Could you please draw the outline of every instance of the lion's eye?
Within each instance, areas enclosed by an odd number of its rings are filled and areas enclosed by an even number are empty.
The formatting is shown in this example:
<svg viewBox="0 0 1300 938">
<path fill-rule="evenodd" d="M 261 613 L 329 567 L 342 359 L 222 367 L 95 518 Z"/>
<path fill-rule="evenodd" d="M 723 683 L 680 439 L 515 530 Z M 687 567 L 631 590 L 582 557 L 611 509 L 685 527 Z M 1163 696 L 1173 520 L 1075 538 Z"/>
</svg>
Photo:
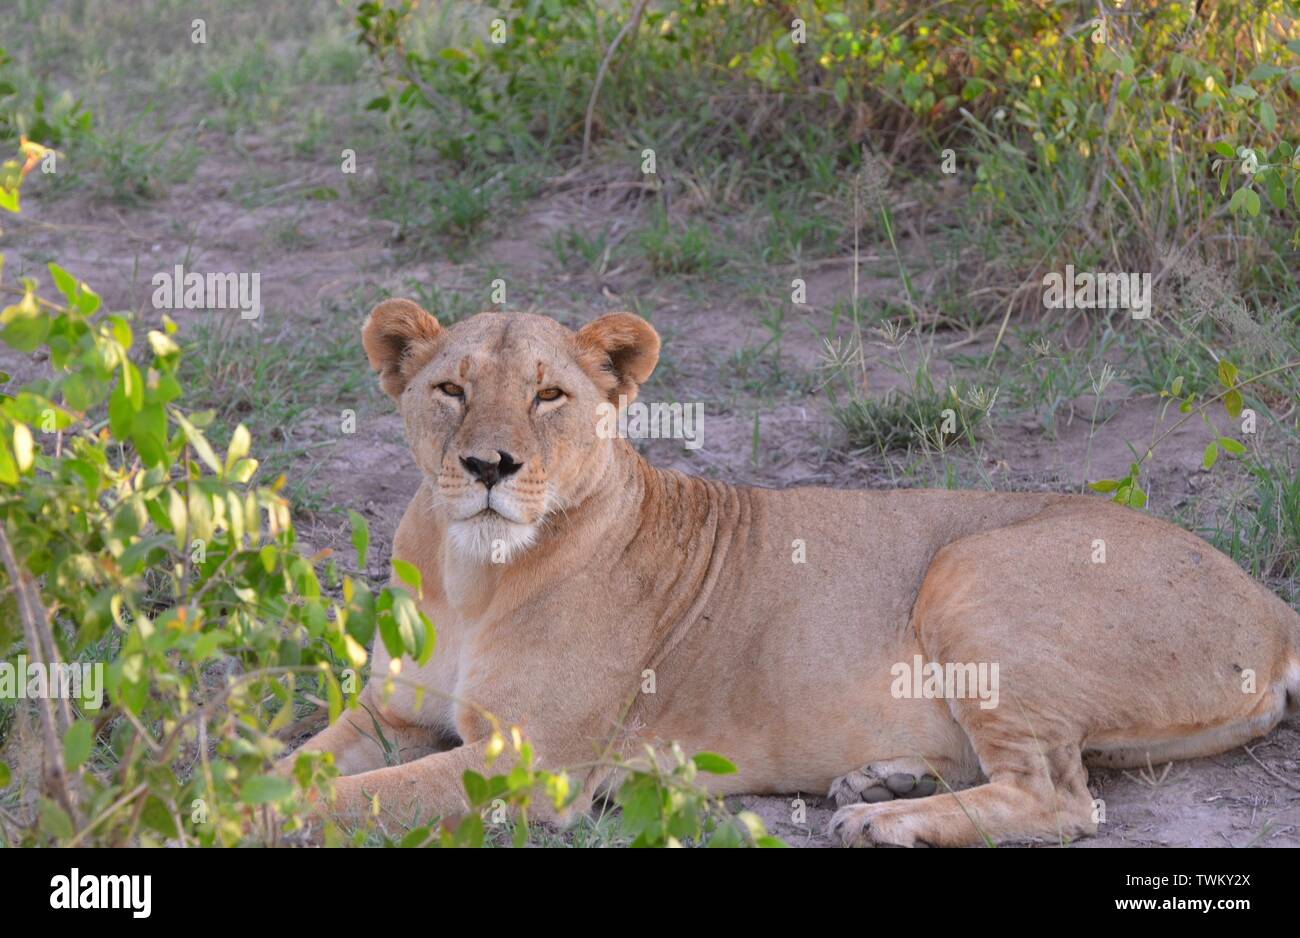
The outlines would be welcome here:
<svg viewBox="0 0 1300 938">
<path fill-rule="evenodd" d="M 454 398 L 462 398 L 464 395 L 464 388 L 451 382 L 443 382 L 435 386 L 438 390 L 447 395 Z"/>
<path fill-rule="evenodd" d="M 564 392 L 560 388 L 551 387 L 538 392 L 536 396 L 538 401 L 543 402 L 555 401 L 564 396 Z"/>
</svg>

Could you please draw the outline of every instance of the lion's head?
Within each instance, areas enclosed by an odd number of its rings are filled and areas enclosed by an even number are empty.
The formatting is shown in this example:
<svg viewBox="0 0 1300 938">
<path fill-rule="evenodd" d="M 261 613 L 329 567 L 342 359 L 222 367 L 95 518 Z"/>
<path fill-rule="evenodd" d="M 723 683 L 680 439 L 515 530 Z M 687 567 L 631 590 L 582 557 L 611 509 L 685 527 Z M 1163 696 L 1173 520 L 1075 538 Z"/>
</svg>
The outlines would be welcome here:
<svg viewBox="0 0 1300 938">
<path fill-rule="evenodd" d="M 431 483 L 436 508 L 444 515 L 452 548 L 477 560 L 506 560 L 532 543 L 549 514 L 581 502 L 601 477 L 611 458 L 614 441 L 596 431 L 603 408 L 632 400 L 657 363 L 660 341 L 652 326 L 634 314 L 614 313 L 598 318 L 575 333 L 547 316 L 484 312 L 446 328 L 411 300 L 394 299 L 381 302 L 371 313 L 362 330 L 363 346 L 385 392 L 397 402 L 417 465 Z"/>
</svg>

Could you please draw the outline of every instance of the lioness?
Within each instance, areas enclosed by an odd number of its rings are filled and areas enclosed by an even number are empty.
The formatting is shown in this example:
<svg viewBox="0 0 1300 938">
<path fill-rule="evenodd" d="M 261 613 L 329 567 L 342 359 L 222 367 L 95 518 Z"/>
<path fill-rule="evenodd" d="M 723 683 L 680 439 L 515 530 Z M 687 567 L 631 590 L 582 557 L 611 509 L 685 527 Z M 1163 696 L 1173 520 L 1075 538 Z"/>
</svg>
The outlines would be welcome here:
<svg viewBox="0 0 1300 938">
<path fill-rule="evenodd" d="M 403 416 L 407 439 L 424 478 L 396 532 L 393 554 L 421 570 L 425 610 L 438 629 L 438 649 L 425 668 L 405 660 L 396 692 L 386 698 L 377 690 L 390 665 L 382 643 L 375 644 L 372 682 L 361 695 L 388 737 L 421 757 L 387 768 L 368 719 L 346 715 L 305 745 L 334 753 L 341 771 L 333 812 L 348 817 L 365 812 L 372 794 L 398 815 L 460 814 L 462 773 L 485 770 L 489 712 L 522 727 L 547 767 L 589 766 L 606 747 L 679 741 L 687 752 L 714 750 L 736 762 L 738 774 L 708 778 L 717 793 L 828 793 L 838 804 L 830 832 L 845 844 L 962 845 L 1016 838 L 1068 839 L 1097 830 L 1085 763 L 1132 767 L 1217 753 L 1266 733 L 1300 702 L 1300 617 L 1210 545 L 1177 527 L 1095 497 L 985 492 L 742 488 L 653 467 L 627 441 L 596 432 L 602 405 L 632 400 L 657 363 L 660 341 L 650 324 L 629 313 L 606 314 L 575 332 L 539 315 L 483 313 L 446 328 L 409 300 L 388 300 L 375 307 L 362 331 L 365 353 Z M 578 810 L 612 780 L 605 769 L 586 772 Z M 993 676 L 993 695 L 929 675 Z M 647 669 L 654 674 L 654 693 L 638 693 Z"/>
</svg>

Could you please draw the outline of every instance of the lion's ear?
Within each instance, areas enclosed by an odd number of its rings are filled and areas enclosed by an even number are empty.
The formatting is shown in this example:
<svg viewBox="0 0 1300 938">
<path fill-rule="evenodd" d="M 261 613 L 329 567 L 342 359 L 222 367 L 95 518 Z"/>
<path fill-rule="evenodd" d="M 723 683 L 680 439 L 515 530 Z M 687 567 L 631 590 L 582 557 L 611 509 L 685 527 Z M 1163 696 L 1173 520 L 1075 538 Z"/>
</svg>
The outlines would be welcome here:
<svg viewBox="0 0 1300 938">
<path fill-rule="evenodd" d="M 653 327 L 643 319 L 631 313 L 611 313 L 590 322 L 577 332 L 576 339 L 584 363 L 606 392 L 611 403 L 618 404 L 620 395 L 625 397 L 627 402 L 634 400 L 640 387 L 649 377 L 658 362 L 661 341 Z"/>
<path fill-rule="evenodd" d="M 400 397 L 412 375 L 425 363 L 436 348 L 436 341 L 444 330 L 434 317 L 412 301 L 405 299 L 389 299 L 380 303 L 372 310 L 362 330 L 363 346 L 370 364 L 378 374 L 381 387 L 388 395 L 396 399 Z"/>
</svg>

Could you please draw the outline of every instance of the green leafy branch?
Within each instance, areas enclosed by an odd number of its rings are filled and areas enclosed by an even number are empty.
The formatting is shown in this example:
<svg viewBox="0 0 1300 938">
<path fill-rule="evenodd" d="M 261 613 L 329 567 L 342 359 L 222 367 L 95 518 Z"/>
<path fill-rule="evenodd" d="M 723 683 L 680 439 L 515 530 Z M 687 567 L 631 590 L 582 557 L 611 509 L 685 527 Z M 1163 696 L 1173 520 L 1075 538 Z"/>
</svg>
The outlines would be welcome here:
<svg viewBox="0 0 1300 938">
<path fill-rule="evenodd" d="M 1239 376 L 1239 369 L 1226 359 L 1221 359 L 1218 368 L 1218 379 L 1223 390 L 1197 405 L 1197 395 L 1193 392 L 1183 395 L 1183 376 L 1176 377 L 1169 388 L 1161 391 L 1160 398 L 1179 401 L 1179 409 L 1183 416 L 1152 441 L 1140 459 L 1130 464 L 1128 475 L 1118 479 L 1104 479 L 1089 483 L 1088 488 L 1101 493 L 1113 493 L 1112 501 L 1135 508 L 1143 508 L 1147 502 L 1147 496 L 1139 484 L 1142 464 L 1149 460 L 1162 442 L 1194 416 L 1200 416 L 1207 426 L 1211 426 L 1206 410 L 1222 400 L 1226 413 L 1234 420 L 1241 415 L 1244 404 L 1241 389 L 1280 373 L 1300 369 L 1300 358 L 1267 370 L 1243 380 Z M 1239 441 L 1227 436 L 1218 436 L 1206 446 L 1203 457 L 1203 467 L 1208 470 L 1216 463 L 1221 452 L 1234 456 L 1243 455 L 1247 448 Z"/>
</svg>

